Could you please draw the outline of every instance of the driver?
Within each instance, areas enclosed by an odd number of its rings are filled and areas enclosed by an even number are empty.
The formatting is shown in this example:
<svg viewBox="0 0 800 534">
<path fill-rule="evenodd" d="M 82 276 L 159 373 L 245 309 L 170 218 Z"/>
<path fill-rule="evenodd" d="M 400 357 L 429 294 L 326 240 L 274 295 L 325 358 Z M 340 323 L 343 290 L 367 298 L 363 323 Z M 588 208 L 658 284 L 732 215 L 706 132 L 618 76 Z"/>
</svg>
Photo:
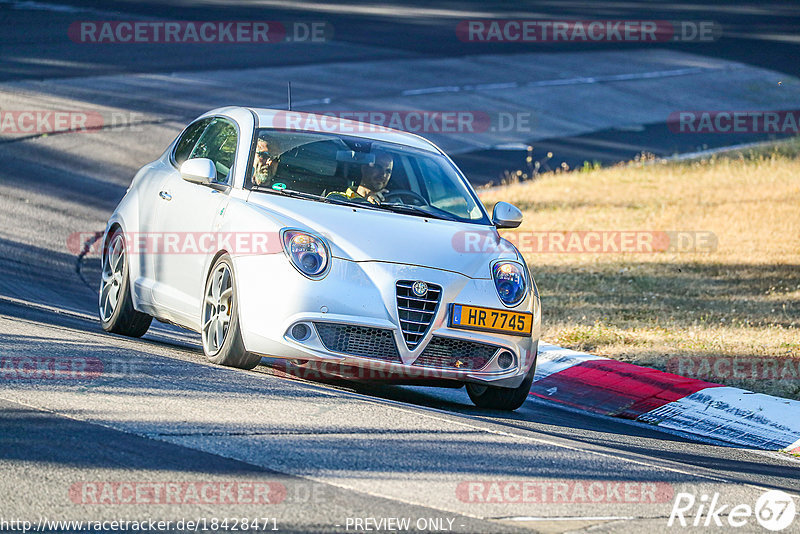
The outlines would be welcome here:
<svg viewBox="0 0 800 534">
<path fill-rule="evenodd" d="M 377 204 L 384 201 L 384 193 L 387 192 L 386 187 L 391 177 L 393 166 L 393 157 L 388 152 L 382 151 L 374 151 L 375 162 L 371 164 L 362 166 L 362 176 L 360 184 L 356 191 L 357 194 L 372 203 Z"/>
<path fill-rule="evenodd" d="M 255 185 L 260 186 L 266 184 L 275 176 L 277 169 L 279 160 L 277 156 L 270 155 L 268 143 L 266 139 L 258 138 L 254 159 L 252 180 Z"/>
<path fill-rule="evenodd" d="M 361 167 L 361 176 L 360 185 L 355 189 L 349 187 L 345 192 L 332 192 L 327 195 L 332 196 L 344 197 L 350 199 L 365 200 L 374 204 L 379 204 L 384 201 L 384 193 L 387 191 L 386 186 L 390 180 L 393 168 L 393 157 L 388 152 L 377 150 L 372 153 L 375 157 L 375 162 Z"/>
</svg>

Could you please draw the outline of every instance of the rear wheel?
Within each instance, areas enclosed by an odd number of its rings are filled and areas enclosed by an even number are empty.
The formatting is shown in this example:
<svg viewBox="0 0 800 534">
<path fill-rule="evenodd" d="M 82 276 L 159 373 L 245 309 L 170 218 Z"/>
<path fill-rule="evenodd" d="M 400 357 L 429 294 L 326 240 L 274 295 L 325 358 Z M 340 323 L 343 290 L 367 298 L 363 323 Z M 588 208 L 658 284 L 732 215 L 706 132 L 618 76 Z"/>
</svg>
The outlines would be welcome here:
<svg viewBox="0 0 800 534">
<path fill-rule="evenodd" d="M 515 410 L 523 404 L 527 398 L 530 391 L 534 375 L 535 364 L 525 377 L 522 383 L 516 388 L 506 388 L 470 383 L 466 384 L 467 393 L 474 404 L 481 408 L 493 409 L 511 411 Z"/>
<path fill-rule="evenodd" d="M 132 337 L 141 337 L 148 329 L 152 320 L 151 316 L 140 312 L 134 309 L 131 295 L 129 278 L 128 259 L 123 231 L 117 228 L 108 240 L 103 252 L 102 272 L 99 299 L 99 312 L 102 328 L 106 331 Z"/>
<path fill-rule="evenodd" d="M 245 350 L 238 318 L 238 301 L 231 258 L 227 254 L 220 257 L 215 263 L 206 284 L 202 309 L 202 328 L 201 332 L 204 352 L 211 363 L 251 370 L 259 364 L 261 357 Z"/>
</svg>

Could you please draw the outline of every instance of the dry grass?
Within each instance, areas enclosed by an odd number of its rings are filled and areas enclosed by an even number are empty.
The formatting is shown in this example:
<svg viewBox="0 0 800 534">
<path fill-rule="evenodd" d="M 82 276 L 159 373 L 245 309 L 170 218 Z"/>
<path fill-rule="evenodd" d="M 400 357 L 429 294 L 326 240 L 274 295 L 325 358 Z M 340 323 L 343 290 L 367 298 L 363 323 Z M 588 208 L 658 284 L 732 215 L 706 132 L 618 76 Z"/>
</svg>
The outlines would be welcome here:
<svg viewBox="0 0 800 534">
<path fill-rule="evenodd" d="M 797 370 L 800 356 L 800 141 L 796 140 L 766 148 L 689 162 L 650 162 L 577 172 L 545 174 L 534 180 L 484 191 L 480 196 L 490 209 L 499 199 L 513 202 L 526 212 L 520 231 L 621 230 L 711 231 L 717 236 L 719 246 L 712 252 L 613 253 L 593 254 L 524 252 L 543 297 L 543 338 L 561 345 L 656 368 L 673 370 L 670 359 L 723 356 L 739 358 L 788 358 Z M 800 399 L 800 375 L 774 379 L 715 376 L 710 380 L 782 396 Z"/>
</svg>

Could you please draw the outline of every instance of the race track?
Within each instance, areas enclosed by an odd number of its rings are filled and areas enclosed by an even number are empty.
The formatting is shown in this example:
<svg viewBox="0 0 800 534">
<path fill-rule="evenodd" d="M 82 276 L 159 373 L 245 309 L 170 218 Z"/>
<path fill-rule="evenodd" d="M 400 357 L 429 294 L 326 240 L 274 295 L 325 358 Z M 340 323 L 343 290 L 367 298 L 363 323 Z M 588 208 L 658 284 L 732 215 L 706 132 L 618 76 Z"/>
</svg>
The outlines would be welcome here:
<svg viewBox="0 0 800 534">
<path fill-rule="evenodd" d="M 718 96 L 729 79 L 746 86 L 773 75 L 780 66 L 744 64 L 747 58 L 705 56 L 690 50 L 568 51 L 566 56 L 489 49 L 462 54 L 411 49 L 372 37 L 321 47 L 312 65 L 303 62 L 307 49 L 287 47 L 280 61 L 259 61 L 256 66 L 212 56 L 206 69 L 198 61 L 179 71 L 172 56 L 162 50 L 115 69 L 99 51 L 81 66 L 77 57 L 54 57 L 35 68 L 36 48 L 25 30 L 53 17 L 54 8 L 2 2 L 0 12 L 18 22 L 3 42 L 4 52 L 18 39 L 17 70 L 4 53 L 0 109 L 90 109 L 106 118 L 105 126 L 90 133 L 1 136 L 0 150 L 0 358 L 78 359 L 96 371 L 72 380 L 0 378 L 0 515 L 2 519 L 49 520 L 273 518 L 282 532 L 353 532 L 392 518 L 408 518 L 415 529 L 461 532 L 664 532 L 677 493 L 718 496 L 722 504 L 753 504 L 765 490 L 778 489 L 796 494 L 800 488 L 800 462 L 784 454 L 753 451 L 693 440 L 638 424 L 566 410 L 531 398 L 514 414 L 474 409 L 465 391 L 304 381 L 284 376 L 266 359 L 253 372 L 228 369 L 205 363 L 197 335 L 155 322 L 142 340 L 103 333 L 95 316 L 100 261 L 94 253 L 80 260 L 73 235 L 100 231 L 140 165 L 157 157 L 188 120 L 209 108 L 225 104 L 281 105 L 286 77 L 297 81 L 299 100 L 326 100 L 307 106 L 314 110 L 350 109 L 361 101 L 374 110 L 397 106 L 454 109 L 479 102 L 480 109 L 528 111 L 520 102 L 543 98 L 534 133 L 441 135 L 435 140 L 456 154 L 502 153 L 503 144 L 585 135 L 632 125 L 644 127 L 687 101 L 680 88 L 700 83 Z M 263 501 L 240 495 L 230 504 L 181 500 L 153 504 L 144 497 L 96 501 L 97 487 L 122 483 L 213 486 L 235 482 L 270 488 Z M 590 65 L 601 75 L 626 75 L 625 81 L 565 84 L 564 93 L 546 92 L 546 84 L 512 87 L 476 96 L 466 90 L 438 93 L 434 103 L 407 92 L 441 85 L 437 73 L 446 68 L 460 74 L 453 86 L 485 84 L 503 75 L 535 82 L 576 76 Z M 783 87 L 745 94 L 729 89 L 720 96 L 730 108 L 752 105 L 784 110 L 799 94 L 793 73 L 785 74 Z M 490 500 L 490 490 L 525 482 L 543 491 L 534 499 L 507 494 Z M 672 92 L 654 105 L 643 105 L 657 82 L 645 73 L 676 71 L 661 80 Z M 607 106 L 552 112 L 561 101 L 602 98 Z M 77 1 L 69 16 L 99 18 L 108 14 L 99 7 Z M 643 106 L 620 120 L 621 94 Z M 306 16 L 329 17 L 345 32 L 346 15 L 316 12 Z M 370 72 L 354 90 L 347 76 Z M 588 490 L 585 499 L 558 496 Z M 115 112 L 121 120 L 116 129 L 108 123 Z M 747 532 L 760 528 L 752 518 Z"/>
</svg>

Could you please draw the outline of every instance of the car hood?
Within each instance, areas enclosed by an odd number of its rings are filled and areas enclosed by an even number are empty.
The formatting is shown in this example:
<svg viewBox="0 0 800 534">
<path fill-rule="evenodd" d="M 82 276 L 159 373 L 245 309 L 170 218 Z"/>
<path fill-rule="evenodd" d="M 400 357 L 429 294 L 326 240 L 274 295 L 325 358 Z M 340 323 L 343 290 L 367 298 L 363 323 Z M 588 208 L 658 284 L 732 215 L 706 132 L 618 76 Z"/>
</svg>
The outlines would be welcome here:
<svg viewBox="0 0 800 534">
<path fill-rule="evenodd" d="M 448 221 L 380 210 L 339 205 L 264 193 L 252 192 L 248 198 L 248 203 L 264 208 L 281 226 L 308 230 L 326 238 L 334 257 L 360 262 L 373 261 L 400 263 L 456 272 L 472 278 L 491 278 L 489 263 L 498 258 L 517 259 L 516 249 L 500 237 L 493 226 Z"/>
</svg>

